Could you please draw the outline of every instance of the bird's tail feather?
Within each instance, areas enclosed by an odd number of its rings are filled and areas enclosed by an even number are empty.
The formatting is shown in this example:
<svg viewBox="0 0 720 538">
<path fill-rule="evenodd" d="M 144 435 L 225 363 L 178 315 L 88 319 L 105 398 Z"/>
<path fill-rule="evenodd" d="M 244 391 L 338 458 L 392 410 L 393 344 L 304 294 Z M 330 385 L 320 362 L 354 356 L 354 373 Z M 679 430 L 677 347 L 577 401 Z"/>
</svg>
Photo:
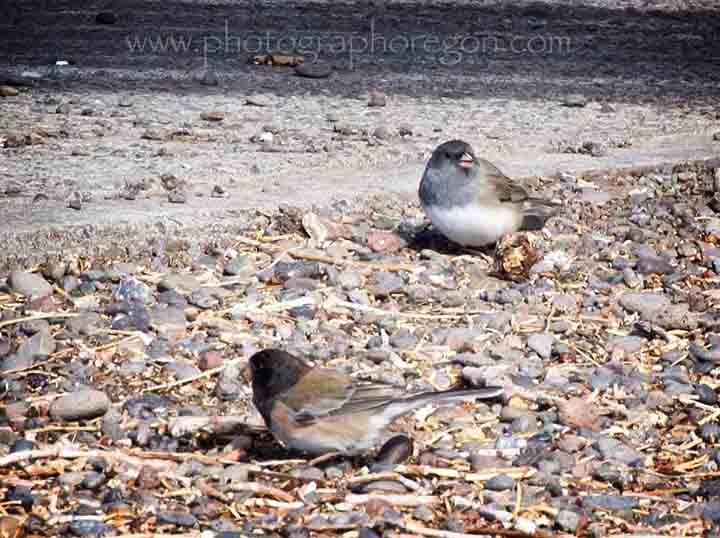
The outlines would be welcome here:
<svg viewBox="0 0 720 538">
<path fill-rule="evenodd" d="M 412 409 L 418 408 L 431 403 L 436 402 L 464 401 L 476 399 L 490 399 L 495 398 L 503 394 L 504 389 L 500 387 L 489 387 L 478 389 L 455 389 L 439 392 L 426 392 L 415 395 L 393 402 L 390 406 L 391 414 L 398 416 Z"/>
<path fill-rule="evenodd" d="M 521 226 L 521 230 L 532 231 L 542 229 L 547 221 L 559 213 L 561 206 L 556 202 L 547 200 L 533 199 L 528 202 L 523 209 L 523 220 Z"/>
</svg>

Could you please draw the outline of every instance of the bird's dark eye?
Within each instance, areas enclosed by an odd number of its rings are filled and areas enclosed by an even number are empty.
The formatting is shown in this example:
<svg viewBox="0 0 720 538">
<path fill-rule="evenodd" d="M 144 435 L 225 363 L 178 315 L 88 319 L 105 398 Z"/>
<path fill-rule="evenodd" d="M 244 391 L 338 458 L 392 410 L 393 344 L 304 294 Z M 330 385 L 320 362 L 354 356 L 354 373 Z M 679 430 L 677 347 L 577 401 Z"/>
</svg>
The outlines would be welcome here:
<svg viewBox="0 0 720 538">
<path fill-rule="evenodd" d="M 446 157 L 446 158 L 450 159 L 451 158 L 451 154 L 448 152 L 447 151 L 445 155 Z"/>
</svg>

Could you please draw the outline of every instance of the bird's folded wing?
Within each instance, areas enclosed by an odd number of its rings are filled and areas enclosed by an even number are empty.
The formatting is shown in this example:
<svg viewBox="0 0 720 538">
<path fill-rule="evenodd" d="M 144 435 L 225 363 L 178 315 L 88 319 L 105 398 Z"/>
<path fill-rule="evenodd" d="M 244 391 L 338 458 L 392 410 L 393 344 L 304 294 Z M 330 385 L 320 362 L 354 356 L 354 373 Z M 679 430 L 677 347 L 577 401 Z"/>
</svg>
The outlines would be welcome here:
<svg viewBox="0 0 720 538">
<path fill-rule="evenodd" d="M 508 177 L 489 161 L 483 159 L 479 159 L 477 164 L 479 173 L 484 177 L 488 184 L 492 186 L 497 194 L 500 201 L 505 202 L 521 202 L 528 199 L 528 194 L 524 187 L 516 181 Z"/>
<path fill-rule="evenodd" d="M 400 388 L 385 384 L 370 382 L 359 382 L 344 374 L 323 369 L 314 369 L 305 374 L 298 385 L 280 397 L 289 412 L 293 414 L 294 419 L 300 423 L 309 424 L 316 418 L 327 416 L 336 416 L 360 412 L 386 405 L 394 399 L 406 396 Z M 306 390 L 298 390 L 298 386 L 306 387 Z"/>
<path fill-rule="evenodd" d="M 300 380 L 298 384 L 279 397 L 290 411 L 296 415 L 323 416 L 343 406 L 351 397 L 355 390 L 352 378 L 342 373 L 325 369 L 314 369 L 307 372 Z"/>
<path fill-rule="evenodd" d="M 397 399 L 405 398 L 406 394 L 402 389 L 386 384 L 369 382 L 356 383 L 355 390 L 350 399 L 339 408 L 333 411 L 331 415 L 341 415 L 361 412 L 381 407 L 387 405 Z"/>
</svg>

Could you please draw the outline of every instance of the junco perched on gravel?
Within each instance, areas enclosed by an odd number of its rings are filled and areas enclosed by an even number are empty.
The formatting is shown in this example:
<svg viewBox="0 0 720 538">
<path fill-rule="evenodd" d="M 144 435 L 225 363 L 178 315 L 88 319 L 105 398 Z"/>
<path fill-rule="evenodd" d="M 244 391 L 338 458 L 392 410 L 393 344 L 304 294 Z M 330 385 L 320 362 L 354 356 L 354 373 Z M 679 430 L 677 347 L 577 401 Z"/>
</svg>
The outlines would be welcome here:
<svg viewBox="0 0 720 538">
<path fill-rule="evenodd" d="M 455 390 L 411 394 L 389 385 L 357 381 L 337 370 L 310 366 L 291 354 L 278 349 L 267 349 L 254 354 L 249 361 L 252 378 L 253 401 L 272 434 L 287 447 L 315 455 L 333 452 L 354 455 L 374 447 L 384 428 L 400 416 L 412 410 L 436 401 L 458 401 L 497 397 L 503 393 L 503 388 L 493 387 L 481 389 Z"/>
<path fill-rule="evenodd" d="M 505 175 L 489 161 L 476 157 L 471 146 L 462 140 L 451 140 L 442 144 L 435 149 L 428 163 L 420 183 L 419 194 L 422 206 L 435 227 L 449 239 L 465 247 L 480 247 L 494 243 L 504 235 L 523 229 L 527 230 L 540 229 L 555 212 L 556 204 L 546 200 L 530 197 L 523 187 Z"/>
</svg>

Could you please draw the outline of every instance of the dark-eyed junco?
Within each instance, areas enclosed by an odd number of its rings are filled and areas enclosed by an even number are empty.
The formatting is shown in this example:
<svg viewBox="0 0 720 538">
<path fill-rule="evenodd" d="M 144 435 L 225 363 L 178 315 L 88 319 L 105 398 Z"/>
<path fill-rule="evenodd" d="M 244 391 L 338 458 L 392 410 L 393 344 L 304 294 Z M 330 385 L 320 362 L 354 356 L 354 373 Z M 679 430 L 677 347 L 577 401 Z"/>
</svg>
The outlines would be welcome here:
<svg viewBox="0 0 720 538">
<path fill-rule="evenodd" d="M 461 401 L 479 398 L 493 398 L 502 394 L 504 389 L 496 387 L 410 394 L 395 387 L 376 383 L 358 381 L 339 371 L 327 368 L 312 367 L 289 353 L 274 348 L 254 353 L 249 362 L 252 377 L 253 401 L 272 434 L 287 447 L 315 455 L 331 452 L 354 455 L 371 448 L 375 445 L 385 427 L 398 417 L 412 410 L 437 401 Z"/>
<path fill-rule="evenodd" d="M 529 230 L 542 228 L 546 220 L 556 213 L 556 204 L 547 200 L 531 197 L 522 186 L 505 175 L 489 161 L 476 157 L 471 146 L 462 140 L 451 140 L 442 144 L 435 149 L 427 165 L 419 187 L 419 195 L 423 208 L 435 227 L 450 240 L 467 247 L 480 247 L 494 243 L 504 235 L 523 229 Z"/>
</svg>

